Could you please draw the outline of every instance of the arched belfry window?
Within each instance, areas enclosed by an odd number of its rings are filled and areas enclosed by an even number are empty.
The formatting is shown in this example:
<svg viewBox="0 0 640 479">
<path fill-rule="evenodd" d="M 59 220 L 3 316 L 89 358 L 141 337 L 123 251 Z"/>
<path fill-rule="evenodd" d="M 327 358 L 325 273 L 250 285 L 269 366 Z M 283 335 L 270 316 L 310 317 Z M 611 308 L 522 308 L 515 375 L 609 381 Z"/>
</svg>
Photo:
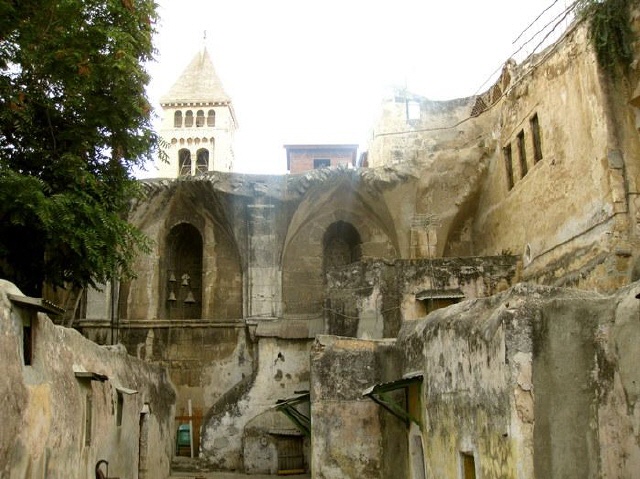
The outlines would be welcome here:
<svg viewBox="0 0 640 479">
<path fill-rule="evenodd" d="M 178 155 L 179 163 L 179 167 L 178 176 L 187 176 L 191 175 L 191 154 L 189 150 L 185 148 L 179 150 Z"/>
<path fill-rule="evenodd" d="M 213 110 L 209 110 L 207 116 L 207 125 L 208 127 L 212 127 L 215 126 L 215 111 Z"/>
<path fill-rule="evenodd" d="M 197 151 L 196 156 L 196 174 L 203 174 L 209 171 L 209 152 L 206 148 L 202 148 Z"/>
<path fill-rule="evenodd" d="M 181 111 L 176 111 L 174 114 L 174 127 L 177 128 L 181 128 L 182 126 L 182 120 L 183 120 Z"/>
<path fill-rule="evenodd" d="M 185 127 L 192 127 L 193 125 L 193 112 L 194 111 L 188 110 L 185 115 L 185 123 L 184 121 Z"/>
<path fill-rule="evenodd" d="M 326 271 L 331 268 L 344 266 L 360 260 L 361 256 L 361 241 L 359 233 L 354 226 L 349 223 L 341 221 L 337 221 L 329 226 L 326 231 L 323 238 L 323 269 Z"/>
<path fill-rule="evenodd" d="M 203 127 L 205 122 L 204 110 L 198 110 L 196 114 L 196 127 Z"/>
<path fill-rule="evenodd" d="M 166 245 L 165 268 L 163 273 L 164 283 L 162 287 L 164 292 L 162 309 L 165 319 L 200 319 L 202 315 L 202 274 L 203 242 L 201 234 L 192 224 L 182 223 L 173 227 L 167 237 Z"/>
</svg>

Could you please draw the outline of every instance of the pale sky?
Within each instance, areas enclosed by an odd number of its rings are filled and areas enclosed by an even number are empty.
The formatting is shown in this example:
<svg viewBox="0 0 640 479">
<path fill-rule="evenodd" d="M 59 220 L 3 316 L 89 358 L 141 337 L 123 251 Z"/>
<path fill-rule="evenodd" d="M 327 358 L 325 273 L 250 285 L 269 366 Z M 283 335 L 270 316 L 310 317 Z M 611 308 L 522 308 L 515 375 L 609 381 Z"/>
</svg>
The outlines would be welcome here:
<svg viewBox="0 0 640 479">
<path fill-rule="evenodd" d="M 159 110 L 158 99 L 169 89 L 192 58 L 203 47 L 203 36 L 206 29 L 206 45 L 226 92 L 230 95 L 239 123 L 235 144 L 236 171 L 261 173 L 284 173 L 286 168 L 284 144 L 309 143 L 351 143 L 365 149 L 384 94 L 394 85 L 403 86 L 430 99 L 439 100 L 470 96 L 486 90 L 504 63 L 529 38 L 566 8 L 571 0 L 421 0 L 326 0 L 320 1 L 282 0 L 159 0 L 161 18 L 156 39 L 157 62 L 148 67 L 152 77 L 148 92 L 152 102 Z M 519 63 L 542 40 L 539 35 L 514 57 Z M 512 41 L 549 6 L 553 6 L 517 44 Z"/>
</svg>

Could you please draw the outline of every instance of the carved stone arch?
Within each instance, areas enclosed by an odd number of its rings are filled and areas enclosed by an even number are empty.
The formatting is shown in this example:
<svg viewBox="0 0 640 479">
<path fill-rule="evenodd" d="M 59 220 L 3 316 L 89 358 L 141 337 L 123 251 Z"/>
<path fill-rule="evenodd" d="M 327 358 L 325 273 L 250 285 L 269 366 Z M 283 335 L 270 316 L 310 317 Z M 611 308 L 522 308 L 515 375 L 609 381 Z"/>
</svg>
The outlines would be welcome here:
<svg viewBox="0 0 640 479">
<path fill-rule="evenodd" d="M 199 109 L 201 110 L 197 110 L 196 115 L 196 127 L 203 127 L 205 124 L 205 115 L 204 110 Z"/>
<path fill-rule="evenodd" d="M 174 221 L 191 223 L 200 231 L 203 239 L 203 255 L 202 318 L 210 320 L 237 320 L 242 318 L 243 304 L 243 270 L 242 259 L 230 217 L 230 209 L 228 204 L 210 182 L 206 181 L 176 183 L 168 213 Z"/>
</svg>

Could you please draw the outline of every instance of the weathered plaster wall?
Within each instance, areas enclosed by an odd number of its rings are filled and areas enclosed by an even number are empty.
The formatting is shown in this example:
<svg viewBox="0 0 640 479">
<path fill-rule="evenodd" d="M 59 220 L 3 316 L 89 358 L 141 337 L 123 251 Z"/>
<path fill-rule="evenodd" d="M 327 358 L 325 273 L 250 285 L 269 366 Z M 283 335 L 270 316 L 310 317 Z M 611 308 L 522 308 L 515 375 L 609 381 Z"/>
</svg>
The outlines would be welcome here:
<svg viewBox="0 0 640 479">
<path fill-rule="evenodd" d="M 552 289 L 523 284 L 490 298 L 465 302 L 433 313 L 423 320 L 406 323 L 395 344 L 406 360 L 402 370 L 424 372 L 423 395 L 423 431 L 427 477 L 458 477 L 461 465 L 461 452 L 474 455 L 476 471 L 482 477 L 634 477 L 640 457 L 640 442 L 636 433 L 640 418 L 636 391 L 640 373 L 628 367 L 638 354 L 635 344 L 640 333 L 638 293 L 640 284 L 635 284 L 610 297 L 574 290 Z"/>
<path fill-rule="evenodd" d="M 255 353 L 253 344 L 247 340 L 245 327 L 241 324 L 223 324 L 215 322 L 195 321 L 121 321 L 117 338 L 131 355 L 166 368 L 177 392 L 176 407 L 176 416 L 188 416 L 188 404 L 190 400 L 194 417 L 203 417 L 207 410 L 229 390 L 246 378 L 252 375 L 256 366 L 254 360 Z M 85 336 L 101 344 L 106 343 L 110 333 L 110 325 L 106 323 L 98 324 L 94 321 L 82 321 L 77 326 Z M 172 429 L 185 421 L 178 419 Z"/>
<path fill-rule="evenodd" d="M 295 391 L 309 388 L 309 353 L 310 343 L 309 339 L 285 340 L 275 337 L 264 337 L 258 339 L 258 365 L 255 375 L 247 378 L 243 383 L 220 398 L 207 413 L 202 430 L 201 455 L 211 466 L 219 468 L 241 470 L 247 462 L 251 464 L 261 463 L 259 459 L 248 457 L 242 458 L 244 429 L 251 420 L 275 406 L 277 400 L 293 396 Z"/>
<path fill-rule="evenodd" d="M 586 23 L 577 22 L 558 42 L 519 65 L 507 60 L 501 78 L 483 95 L 437 103 L 401 90 L 385 102 L 369 148 L 369 163 L 377 169 L 403 167 L 419 178 L 412 199 L 414 222 L 409 226 L 397 224 L 396 232 L 401 241 L 408 230 L 411 244 L 405 257 L 462 256 L 486 256 L 507 253 L 523 256 L 523 279 L 544 284 L 575 286 L 585 289 L 612 290 L 639 278 L 638 239 L 640 235 L 638 179 L 640 143 L 638 124 L 640 101 L 640 43 L 636 40 L 632 45 L 635 57 L 626 77 L 611 78 L 599 68 L 588 36 Z M 504 148 L 511 147 L 514 186 L 509 189 Z M 535 119 L 539 123 L 541 157 L 536 157 L 533 138 Z M 634 33 L 640 32 L 640 12 L 635 6 L 632 13 Z M 520 160 L 519 136 L 523 139 L 524 162 Z M 421 222 L 428 226 L 415 228 Z"/>
<path fill-rule="evenodd" d="M 243 448 L 244 470 L 246 474 L 277 474 L 279 470 L 279 452 L 292 454 L 292 451 L 282 447 L 281 442 L 294 439 L 302 443 L 303 453 L 303 469 L 308 471 L 310 463 L 309 453 L 310 447 L 310 440 L 300 432 L 289 418 L 282 413 L 274 409 L 270 409 L 259 415 L 247 423 L 244 429 Z M 308 403 L 305 408 L 298 405 L 298 409 L 309 415 Z"/>
<path fill-rule="evenodd" d="M 379 359 L 380 351 L 389 348 L 390 341 L 370 341 L 330 336 L 317 336 L 311 352 L 311 412 L 312 434 L 312 478 L 323 479 L 404 477 L 404 455 L 385 457 L 383 432 L 385 418 L 381 417 L 378 405 L 362 396 L 362 392 L 370 386 L 379 382 L 390 365 L 384 365 Z M 396 436 L 392 443 L 401 450 L 405 440 Z M 389 467 L 389 461 L 396 467 Z M 388 475 L 393 470 L 393 476 Z"/>
<path fill-rule="evenodd" d="M 46 315 L 18 307 L 7 298 L 7 293 L 21 294 L 11 283 L 0 280 L 0 348 L 4 367 L 0 387 L 0 395 L 3 399 L 2 424 L 0 435 L 0 476 L 10 478 L 93 478 L 95 464 L 102 459 L 109 461 L 109 474 L 115 477 L 167 477 L 173 450 L 173 422 L 175 393 L 165 370 L 128 356 L 122 349 L 101 347 L 81 336 L 77 331 L 53 325 Z M 31 316 L 33 336 L 33 357 L 31 365 L 23 365 L 23 321 Z M 122 425 L 117 424 L 118 388 L 136 390 L 137 394 L 123 394 Z M 76 378 L 77 371 L 95 372 L 109 377 L 105 382 Z M 86 420 L 89 407 L 91 412 L 90 435 L 88 440 Z M 86 395 L 91 395 L 91 403 L 87 403 Z"/>
</svg>

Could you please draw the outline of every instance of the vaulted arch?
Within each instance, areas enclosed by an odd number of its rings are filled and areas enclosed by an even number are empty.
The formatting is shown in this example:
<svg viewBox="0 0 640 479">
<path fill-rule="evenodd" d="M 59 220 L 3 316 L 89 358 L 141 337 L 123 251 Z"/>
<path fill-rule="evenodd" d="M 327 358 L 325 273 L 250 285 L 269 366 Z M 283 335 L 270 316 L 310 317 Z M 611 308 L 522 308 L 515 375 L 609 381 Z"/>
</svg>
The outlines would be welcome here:
<svg viewBox="0 0 640 479">
<path fill-rule="evenodd" d="M 283 314 L 292 317 L 302 314 L 321 314 L 323 309 L 325 274 L 329 268 L 357 261 L 363 256 L 397 258 L 397 241 L 384 200 L 354 186 L 354 182 L 339 177 L 339 181 L 326 182 L 310 191 L 292 218 L 286 238 L 282 258 L 282 282 Z"/>
</svg>

